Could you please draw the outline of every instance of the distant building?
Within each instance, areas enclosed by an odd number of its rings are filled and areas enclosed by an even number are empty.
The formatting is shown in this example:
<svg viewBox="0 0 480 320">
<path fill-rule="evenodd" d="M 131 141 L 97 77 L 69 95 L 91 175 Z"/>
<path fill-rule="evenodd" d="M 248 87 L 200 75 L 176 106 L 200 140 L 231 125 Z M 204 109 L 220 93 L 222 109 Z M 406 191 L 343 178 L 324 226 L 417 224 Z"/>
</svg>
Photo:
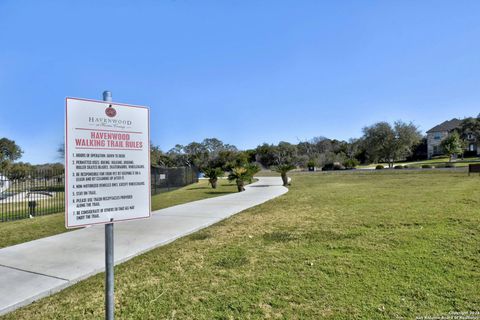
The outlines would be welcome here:
<svg viewBox="0 0 480 320">
<path fill-rule="evenodd" d="M 435 156 L 443 155 L 444 153 L 441 147 L 441 142 L 447 137 L 455 130 L 459 129 L 463 120 L 455 119 L 450 120 L 446 121 L 438 125 L 427 131 L 428 158 L 431 158 Z M 477 155 L 480 153 L 479 146 L 477 146 L 475 137 L 470 134 L 467 137 L 467 143 L 466 150 Z"/>
</svg>

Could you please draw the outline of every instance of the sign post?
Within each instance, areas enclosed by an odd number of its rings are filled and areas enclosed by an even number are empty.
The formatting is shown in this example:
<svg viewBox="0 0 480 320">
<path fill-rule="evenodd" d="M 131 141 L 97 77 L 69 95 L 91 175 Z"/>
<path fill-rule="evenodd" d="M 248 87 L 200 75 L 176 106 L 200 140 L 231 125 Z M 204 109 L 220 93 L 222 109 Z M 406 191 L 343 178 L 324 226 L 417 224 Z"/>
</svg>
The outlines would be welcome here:
<svg viewBox="0 0 480 320">
<path fill-rule="evenodd" d="M 111 92 L 105 90 L 102 101 L 71 98 L 66 99 L 65 167 L 66 187 L 65 197 L 66 207 L 66 228 L 73 228 L 98 224 L 105 224 L 105 319 L 114 320 L 114 222 L 150 217 L 150 185 L 149 110 L 145 107 L 113 103 Z"/>
<path fill-rule="evenodd" d="M 110 223 L 105 224 L 105 318 L 108 320 L 114 320 L 114 230 L 113 217 Z M 108 91 L 103 91 L 103 101 L 112 102 L 112 94 Z"/>
</svg>

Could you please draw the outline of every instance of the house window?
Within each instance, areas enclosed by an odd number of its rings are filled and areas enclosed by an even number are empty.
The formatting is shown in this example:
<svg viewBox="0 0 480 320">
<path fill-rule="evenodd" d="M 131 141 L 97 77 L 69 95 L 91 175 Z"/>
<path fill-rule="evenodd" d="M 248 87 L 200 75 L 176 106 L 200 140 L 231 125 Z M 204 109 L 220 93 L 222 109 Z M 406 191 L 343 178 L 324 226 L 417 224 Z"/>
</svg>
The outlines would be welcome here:
<svg viewBox="0 0 480 320">
<path fill-rule="evenodd" d="M 473 134 L 469 133 L 467 136 L 468 141 L 469 140 L 473 140 Z"/>
<path fill-rule="evenodd" d="M 470 144 L 469 147 L 469 151 L 473 151 L 471 152 L 475 151 L 475 145 L 474 144 Z"/>
<path fill-rule="evenodd" d="M 434 135 L 434 139 L 436 140 L 440 140 L 441 138 L 441 133 L 440 132 L 436 132 Z"/>
<path fill-rule="evenodd" d="M 439 146 L 433 146 L 433 154 L 436 155 L 440 154 L 441 152 L 441 150 Z"/>
</svg>

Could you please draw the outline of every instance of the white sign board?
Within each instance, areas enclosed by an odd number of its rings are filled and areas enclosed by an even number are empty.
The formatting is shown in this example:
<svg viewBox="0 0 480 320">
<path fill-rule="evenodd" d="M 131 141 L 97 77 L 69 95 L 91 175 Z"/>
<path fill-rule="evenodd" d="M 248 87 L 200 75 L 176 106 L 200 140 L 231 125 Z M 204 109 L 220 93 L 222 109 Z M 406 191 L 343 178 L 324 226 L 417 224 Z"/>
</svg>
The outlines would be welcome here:
<svg viewBox="0 0 480 320">
<path fill-rule="evenodd" d="M 96 224 L 103 224 L 112 222 L 150 217 L 151 212 L 150 207 L 149 108 L 126 105 L 109 102 L 70 98 L 66 98 L 66 109 L 65 159 L 66 191 L 65 195 L 66 207 L 66 228 L 72 228 Z"/>
</svg>

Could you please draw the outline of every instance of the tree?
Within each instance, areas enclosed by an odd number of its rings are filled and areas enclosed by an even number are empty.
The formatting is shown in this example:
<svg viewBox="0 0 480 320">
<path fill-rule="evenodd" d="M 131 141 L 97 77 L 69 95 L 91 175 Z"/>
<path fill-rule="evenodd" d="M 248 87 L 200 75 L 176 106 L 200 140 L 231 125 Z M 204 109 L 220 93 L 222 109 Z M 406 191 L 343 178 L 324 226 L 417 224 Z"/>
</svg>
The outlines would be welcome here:
<svg viewBox="0 0 480 320">
<path fill-rule="evenodd" d="M 474 142 L 478 146 L 480 142 L 480 115 L 476 118 L 468 118 L 462 121 L 462 123 L 459 129 L 459 133 L 462 140 L 464 141 L 465 145 L 469 145 L 467 144 L 470 143 Z"/>
<path fill-rule="evenodd" d="M 181 167 L 185 166 L 189 167 L 193 166 L 190 160 L 188 155 L 184 151 L 184 146 L 179 144 L 176 145 L 171 149 L 167 152 L 168 157 L 173 161 L 174 166 Z"/>
<path fill-rule="evenodd" d="M 248 165 L 249 161 L 249 157 L 247 153 L 243 152 L 240 152 L 236 153 L 232 161 L 228 162 L 226 165 L 227 170 L 229 170 L 235 167 L 245 167 Z"/>
<path fill-rule="evenodd" d="M 418 144 L 417 144 L 412 148 L 412 152 L 410 156 L 408 158 L 407 156 L 407 161 L 415 161 L 424 160 L 428 159 L 428 141 L 427 137 L 423 137 Z"/>
<path fill-rule="evenodd" d="M 249 173 L 249 183 L 251 183 L 253 182 L 253 178 L 255 174 L 256 174 L 260 171 L 260 167 L 257 164 L 253 163 L 248 163 L 245 167 Z"/>
<path fill-rule="evenodd" d="M 11 180 L 15 180 L 24 179 L 33 171 L 34 167 L 29 163 L 17 162 L 19 163 L 14 163 L 9 166 L 8 177 Z"/>
<path fill-rule="evenodd" d="M 251 179 L 251 177 L 246 167 L 234 167 L 230 172 L 228 176 L 228 180 L 231 181 L 235 181 L 239 192 L 245 191 L 244 185 L 247 180 Z"/>
<path fill-rule="evenodd" d="M 276 149 L 275 160 L 276 164 L 282 164 L 286 162 L 294 163 L 297 159 L 298 154 L 297 150 L 297 146 L 287 142 L 281 141 Z"/>
<path fill-rule="evenodd" d="M 206 166 L 207 166 L 210 156 L 208 151 L 206 147 L 202 144 L 197 142 L 191 142 L 183 148 L 184 153 L 187 155 L 189 162 L 193 164 L 196 167 L 201 169 Z"/>
<path fill-rule="evenodd" d="M 203 146 L 212 157 L 215 157 L 220 151 L 225 150 L 237 151 L 237 149 L 234 145 L 225 144 L 220 140 L 216 138 L 207 138 L 202 141 Z"/>
<path fill-rule="evenodd" d="M 160 163 L 160 159 L 162 155 L 162 152 L 159 147 L 154 145 L 150 142 L 150 159 L 151 165 L 159 165 Z"/>
<path fill-rule="evenodd" d="M 228 177 L 228 181 L 236 181 L 237 187 L 239 192 L 245 191 L 244 185 L 246 181 L 252 182 L 254 175 L 260 171 L 260 169 L 257 165 L 253 163 L 243 162 L 242 158 L 248 159 L 245 154 L 238 159 L 237 165 L 231 168 Z"/>
<path fill-rule="evenodd" d="M 171 166 L 194 166 L 201 170 L 208 167 L 221 167 L 225 166 L 227 160 L 229 159 L 238 152 L 237 148 L 233 145 L 225 144 L 220 140 L 215 138 L 208 138 L 199 143 L 194 141 L 185 146 L 178 144 L 167 152 L 166 155 L 174 165 Z"/>
<path fill-rule="evenodd" d="M 219 167 L 209 167 L 205 168 L 201 171 L 203 172 L 205 177 L 209 179 L 209 182 L 213 189 L 215 189 L 217 188 L 217 184 L 218 178 L 223 176 L 224 175 L 224 171 Z"/>
<path fill-rule="evenodd" d="M 356 159 L 361 152 L 361 146 L 363 142 L 362 143 L 361 139 L 357 139 L 351 138 L 345 146 L 345 153 L 348 159 Z"/>
<path fill-rule="evenodd" d="M 287 173 L 295 168 L 296 168 L 296 164 L 298 160 L 298 150 L 296 146 L 291 144 L 287 142 L 280 142 L 277 148 L 275 156 L 275 165 L 271 167 L 272 170 L 280 173 L 282 178 L 283 183 L 284 187 L 288 185 L 288 178 Z"/>
<path fill-rule="evenodd" d="M 296 168 L 295 167 L 293 164 L 287 163 L 283 163 L 285 164 L 282 164 L 272 167 L 272 170 L 281 174 L 281 176 L 283 183 L 284 186 L 288 186 L 289 182 L 288 183 L 288 178 L 287 173 L 292 170 Z"/>
<path fill-rule="evenodd" d="M 11 162 L 17 160 L 22 157 L 23 152 L 21 148 L 15 143 L 15 141 L 7 139 L 8 138 L 1 138 L 0 141 L 0 170 L 3 169 L 7 169 Z"/>
<path fill-rule="evenodd" d="M 364 146 L 370 159 L 373 162 L 383 161 L 388 162 L 389 167 L 393 167 L 395 162 L 401 159 L 405 159 L 412 152 L 412 148 L 420 141 L 421 135 L 417 127 L 412 123 L 405 123 L 401 121 L 396 121 L 393 126 L 386 122 L 380 122 L 363 129 L 363 138 Z"/>
<path fill-rule="evenodd" d="M 223 170 L 228 171 L 237 158 L 239 154 L 240 153 L 235 151 L 229 150 L 223 150 L 218 153 L 216 157 L 211 158 L 209 161 L 209 166 L 217 167 L 221 167 Z"/>
<path fill-rule="evenodd" d="M 175 167 L 176 165 L 175 161 L 169 155 L 164 153 L 158 146 L 153 145 L 153 143 L 150 143 L 150 161 L 152 166 L 169 167 Z"/>
<path fill-rule="evenodd" d="M 462 154 L 464 150 L 464 144 L 458 132 L 454 131 L 449 135 L 449 136 L 442 141 L 440 145 L 446 155 L 447 154 L 449 157 L 449 161 L 451 162 L 453 158 L 454 155 Z"/>
<path fill-rule="evenodd" d="M 276 148 L 277 147 L 272 144 L 263 143 L 262 145 L 257 146 L 256 151 L 256 161 L 257 161 L 263 166 L 268 168 L 269 167 L 275 164 Z"/>
</svg>

